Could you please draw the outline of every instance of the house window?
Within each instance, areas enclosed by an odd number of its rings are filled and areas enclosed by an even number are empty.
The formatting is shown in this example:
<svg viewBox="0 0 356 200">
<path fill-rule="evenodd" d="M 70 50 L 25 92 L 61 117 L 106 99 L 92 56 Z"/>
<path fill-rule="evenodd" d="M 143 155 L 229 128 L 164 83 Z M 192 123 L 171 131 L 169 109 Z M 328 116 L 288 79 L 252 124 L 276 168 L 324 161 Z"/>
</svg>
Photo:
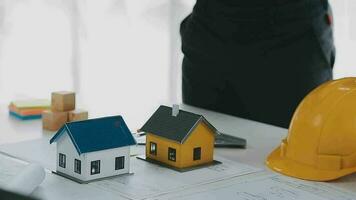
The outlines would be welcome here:
<svg viewBox="0 0 356 200">
<path fill-rule="evenodd" d="M 194 148 L 193 151 L 193 159 L 194 161 L 199 160 L 201 160 L 201 147 L 196 147 L 198 148 Z"/>
<path fill-rule="evenodd" d="M 115 160 L 115 170 L 117 170 L 124 169 L 125 161 L 125 157 L 123 156 L 119 157 L 116 157 Z"/>
<path fill-rule="evenodd" d="M 157 144 L 153 142 L 150 142 L 150 154 L 153 155 L 157 155 Z"/>
<path fill-rule="evenodd" d="M 95 160 L 97 161 L 92 161 L 91 164 L 91 175 L 99 174 L 100 172 L 100 160 Z"/>
<path fill-rule="evenodd" d="M 168 150 L 168 160 L 173 161 L 175 162 L 176 160 L 176 149 L 172 148 L 169 147 Z"/>
<path fill-rule="evenodd" d="M 75 159 L 74 162 L 74 172 L 80 174 L 81 174 L 81 161 L 77 159 Z"/>
<path fill-rule="evenodd" d="M 59 166 L 63 168 L 66 168 L 66 155 L 61 153 L 59 153 Z"/>
</svg>

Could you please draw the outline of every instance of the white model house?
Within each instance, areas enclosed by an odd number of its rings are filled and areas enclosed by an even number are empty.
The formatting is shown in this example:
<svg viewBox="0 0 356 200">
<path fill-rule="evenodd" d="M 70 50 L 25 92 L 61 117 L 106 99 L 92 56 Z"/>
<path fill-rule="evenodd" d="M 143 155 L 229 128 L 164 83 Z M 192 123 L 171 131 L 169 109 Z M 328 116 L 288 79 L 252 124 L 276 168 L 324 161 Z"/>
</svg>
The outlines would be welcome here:
<svg viewBox="0 0 356 200">
<path fill-rule="evenodd" d="M 66 123 L 53 137 L 50 141 L 50 143 L 57 142 L 57 162 L 56 173 L 63 176 L 81 183 L 84 183 L 96 179 L 128 173 L 130 172 L 130 146 L 136 144 L 136 142 L 122 117 L 120 116 L 112 116 L 114 117 L 109 117 Z"/>
</svg>

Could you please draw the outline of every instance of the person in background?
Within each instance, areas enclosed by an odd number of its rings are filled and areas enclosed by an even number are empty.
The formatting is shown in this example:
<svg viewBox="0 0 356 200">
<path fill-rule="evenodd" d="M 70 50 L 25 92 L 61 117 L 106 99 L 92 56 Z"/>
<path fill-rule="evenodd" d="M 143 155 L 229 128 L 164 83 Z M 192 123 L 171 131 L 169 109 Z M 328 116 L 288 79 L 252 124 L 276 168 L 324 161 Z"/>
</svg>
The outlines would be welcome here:
<svg viewBox="0 0 356 200">
<path fill-rule="evenodd" d="M 335 58 L 335 49 L 333 39 L 331 10 L 327 0 L 197 0 L 192 13 L 184 19 L 181 25 L 182 50 L 184 54 L 182 66 L 182 88 L 183 102 L 187 104 L 287 128 L 296 108 L 303 98 L 312 90 L 321 84 L 333 78 L 332 71 Z"/>
</svg>

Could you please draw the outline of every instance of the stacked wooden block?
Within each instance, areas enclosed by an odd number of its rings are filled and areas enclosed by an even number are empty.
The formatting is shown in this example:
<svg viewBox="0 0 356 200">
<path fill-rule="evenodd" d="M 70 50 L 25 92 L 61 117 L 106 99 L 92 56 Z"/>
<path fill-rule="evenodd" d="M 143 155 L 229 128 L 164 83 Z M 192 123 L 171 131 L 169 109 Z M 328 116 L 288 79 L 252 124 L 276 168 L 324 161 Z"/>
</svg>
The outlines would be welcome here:
<svg viewBox="0 0 356 200">
<path fill-rule="evenodd" d="M 67 122 L 77 121 L 84 120 L 88 119 L 88 112 L 84 110 L 79 109 L 75 109 L 75 92 L 59 91 L 61 92 L 53 92 L 51 96 L 51 110 L 44 111 L 42 114 L 43 129 L 49 130 L 51 131 L 55 131 L 59 129 Z"/>
</svg>

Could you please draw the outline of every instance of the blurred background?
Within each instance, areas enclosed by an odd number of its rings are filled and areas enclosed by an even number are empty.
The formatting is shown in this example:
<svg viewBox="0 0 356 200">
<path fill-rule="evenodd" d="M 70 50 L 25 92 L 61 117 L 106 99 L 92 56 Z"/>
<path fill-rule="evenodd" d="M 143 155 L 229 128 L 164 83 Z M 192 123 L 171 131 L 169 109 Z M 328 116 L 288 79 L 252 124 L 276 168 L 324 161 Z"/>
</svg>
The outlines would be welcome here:
<svg viewBox="0 0 356 200">
<path fill-rule="evenodd" d="M 160 104 L 181 103 L 181 65 L 182 55 L 180 48 L 179 23 L 192 11 L 195 0 L 39 0 L 0 0 L 0 104 L 6 105 L 12 100 L 30 97 L 43 98 L 50 98 L 51 91 L 64 90 L 73 90 L 77 92 L 78 106 L 89 110 L 90 116 L 101 116 L 119 114 L 123 115 L 131 129 L 139 128 L 142 124 Z M 334 73 L 335 78 L 350 76 L 356 76 L 356 61 L 354 53 L 356 49 L 356 0 L 330 0 L 334 12 L 335 32 L 335 41 L 337 49 L 337 55 Z"/>
</svg>

